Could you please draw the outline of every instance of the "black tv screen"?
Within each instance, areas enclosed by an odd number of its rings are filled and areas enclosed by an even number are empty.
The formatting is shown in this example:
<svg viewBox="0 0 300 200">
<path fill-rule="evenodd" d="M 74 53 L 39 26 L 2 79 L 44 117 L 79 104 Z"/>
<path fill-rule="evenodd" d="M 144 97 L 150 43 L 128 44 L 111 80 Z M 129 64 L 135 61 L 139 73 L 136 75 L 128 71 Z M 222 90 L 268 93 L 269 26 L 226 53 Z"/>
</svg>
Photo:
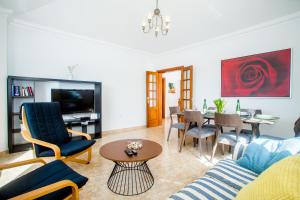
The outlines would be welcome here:
<svg viewBox="0 0 300 200">
<path fill-rule="evenodd" d="M 82 113 L 84 113 L 93 112 L 94 108 L 94 90 L 85 90 L 65 89 L 51 89 L 51 101 L 54 102 L 59 102 L 61 106 L 61 110 L 63 114 Z"/>
</svg>

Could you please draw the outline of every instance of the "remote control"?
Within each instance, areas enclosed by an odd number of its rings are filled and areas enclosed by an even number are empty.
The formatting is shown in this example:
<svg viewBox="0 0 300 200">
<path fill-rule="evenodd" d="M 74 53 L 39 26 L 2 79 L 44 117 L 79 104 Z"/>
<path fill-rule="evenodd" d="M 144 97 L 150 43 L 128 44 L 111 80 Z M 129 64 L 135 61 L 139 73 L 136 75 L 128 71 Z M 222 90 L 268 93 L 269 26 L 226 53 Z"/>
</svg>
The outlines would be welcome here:
<svg viewBox="0 0 300 200">
<path fill-rule="evenodd" d="M 133 155 L 137 155 L 138 153 L 138 151 L 136 150 L 132 150 Z"/>
<path fill-rule="evenodd" d="M 133 154 L 132 150 L 127 149 L 125 150 L 124 150 L 126 154 L 130 157 L 134 155 L 134 152 Z"/>
</svg>

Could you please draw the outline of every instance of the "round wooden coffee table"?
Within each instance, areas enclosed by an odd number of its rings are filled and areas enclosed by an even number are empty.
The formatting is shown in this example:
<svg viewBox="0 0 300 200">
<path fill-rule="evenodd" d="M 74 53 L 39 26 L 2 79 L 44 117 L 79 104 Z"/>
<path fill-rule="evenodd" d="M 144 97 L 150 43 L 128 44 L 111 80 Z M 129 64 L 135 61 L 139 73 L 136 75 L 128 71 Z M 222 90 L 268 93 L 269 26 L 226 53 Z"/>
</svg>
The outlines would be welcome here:
<svg viewBox="0 0 300 200">
<path fill-rule="evenodd" d="M 161 145 L 155 142 L 149 140 L 137 139 L 129 139 L 127 140 L 122 140 L 111 142 L 102 146 L 100 149 L 100 154 L 105 158 L 114 162 L 115 164 L 107 183 L 109 189 L 113 192 L 117 194 L 128 196 L 137 195 L 145 192 L 151 188 L 154 183 L 154 179 L 148 166 L 147 161 L 158 156 L 162 151 Z M 143 144 L 142 148 L 138 150 L 138 154 L 130 157 L 124 152 L 127 148 L 128 144 L 133 141 L 137 141 Z"/>
</svg>

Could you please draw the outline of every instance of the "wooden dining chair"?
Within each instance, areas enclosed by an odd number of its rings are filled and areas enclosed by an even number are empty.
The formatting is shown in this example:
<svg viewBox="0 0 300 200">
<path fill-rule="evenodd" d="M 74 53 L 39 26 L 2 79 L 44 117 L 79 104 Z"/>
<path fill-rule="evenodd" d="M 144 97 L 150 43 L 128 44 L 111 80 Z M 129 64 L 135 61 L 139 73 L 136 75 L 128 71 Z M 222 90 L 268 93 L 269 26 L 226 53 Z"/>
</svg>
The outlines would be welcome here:
<svg viewBox="0 0 300 200">
<path fill-rule="evenodd" d="M 184 114 L 185 129 L 184 134 L 181 141 L 180 146 L 179 152 L 181 152 L 183 144 L 184 144 L 186 137 L 186 136 L 190 136 L 199 140 L 198 144 L 199 152 L 200 150 L 200 155 L 202 154 L 201 139 L 204 139 L 213 136 L 215 136 L 215 131 L 217 131 L 213 128 L 206 128 L 202 126 L 204 122 L 204 120 L 203 116 L 200 111 L 185 111 Z M 195 124 L 197 125 L 190 129 L 191 124 Z"/>
<path fill-rule="evenodd" d="M 251 116 L 252 113 L 255 115 L 251 117 L 254 117 L 259 114 L 262 114 L 262 110 L 260 109 L 241 109 L 241 111 L 240 109 L 241 113 L 247 113 L 247 116 Z M 242 128 L 241 133 L 252 135 L 252 130 L 248 129 L 243 129 Z"/>
<path fill-rule="evenodd" d="M 170 115 L 170 125 L 168 134 L 167 141 L 169 141 L 169 139 L 171 132 L 172 128 L 174 128 L 178 130 L 178 138 L 180 135 L 180 131 L 184 131 L 184 123 L 180 123 L 178 120 L 177 114 L 180 112 L 179 107 L 175 106 L 176 107 L 169 107 Z M 175 117 L 177 117 L 177 123 L 175 122 L 174 121 L 173 117 L 177 116 Z"/>
<path fill-rule="evenodd" d="M 243 122 L 238 114 L 227 114 L 215 113 L 215 119 L 217 138 L 216 138 L 212 153 L 211 160 L 212 160 L 215 154 L 215 152 L 219 143 L 222 144 L 222 152 L 224 155 L 224 145 L 234 146 L 238 142 L 245 143 L 249 143 L 251 136 L 247 134 L 241 133 L 241 131 L 243 127 Z M 225 130 L 222 134 L 221 129 L 226 127 L 227 128 L 234 128 L 236 132 L 230 132 L 232 131 L 226 132 Z"/>
<path fill-rule="evenodd" d="M 295 137 L 299 137 L 300 135 L 300 116 L 296 121 L 294 127 Z"/>
<path fill-rule="evenodd" d="M 208 107 L 207 110 L 209 112 L 215 112 L 217 110 L 216 107 Z"/>
<path fill-rule="evenodd" d="M 212 124 L 211 121 L 213 119 L 208 119 L 204 122 L 203 127 L 208 128 L 216 128 L 215 124 Z M 207 110 L 207 112 L 212 112 L 212 113 L 216 112 L 216 107 L 208 107 Z M 205 114 L 204 112 L 203 114 Z"/>
<path fill-rule="evenodd" d="M 259 114 L 262 114 L 262 110 L 260 109 L 240 109 L 241 113 L 243 113 L 243 112 L 248 114 L 246 115 L 249 115 L 253 113 L 254 113 L 254 116 L 251 117 L 254 117 Z"/>
</svg>

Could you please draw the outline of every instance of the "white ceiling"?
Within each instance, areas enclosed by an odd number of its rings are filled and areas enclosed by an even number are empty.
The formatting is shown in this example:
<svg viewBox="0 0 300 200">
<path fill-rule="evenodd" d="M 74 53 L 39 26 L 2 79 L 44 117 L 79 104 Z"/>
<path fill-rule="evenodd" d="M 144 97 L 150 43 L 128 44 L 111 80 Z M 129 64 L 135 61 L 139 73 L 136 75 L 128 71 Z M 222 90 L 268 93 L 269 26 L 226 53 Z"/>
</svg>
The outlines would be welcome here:
<svg viewBox="0 0 300 200">
<path fill-rule="evenodd" d="M 155 38 L 153 34 L 144 34 L 141 30 L 141 24 L 143 20 L 147 15 L 155 6 L 155 0 L 51 0 L 0 0 L 0 5 L 14 11 L 13 18 L 44 26 L 93 38 L 99 40 L 114 43 L 120 45 L 153 53 L 159 53 L 203 41 L 243 29 L 300 11 L 300 0 L 159 0 L 159 2 L 162 14 L 170 16 L 171 20 L 171 27 L 168 36 L 162 36 Z"/>
</svg>

